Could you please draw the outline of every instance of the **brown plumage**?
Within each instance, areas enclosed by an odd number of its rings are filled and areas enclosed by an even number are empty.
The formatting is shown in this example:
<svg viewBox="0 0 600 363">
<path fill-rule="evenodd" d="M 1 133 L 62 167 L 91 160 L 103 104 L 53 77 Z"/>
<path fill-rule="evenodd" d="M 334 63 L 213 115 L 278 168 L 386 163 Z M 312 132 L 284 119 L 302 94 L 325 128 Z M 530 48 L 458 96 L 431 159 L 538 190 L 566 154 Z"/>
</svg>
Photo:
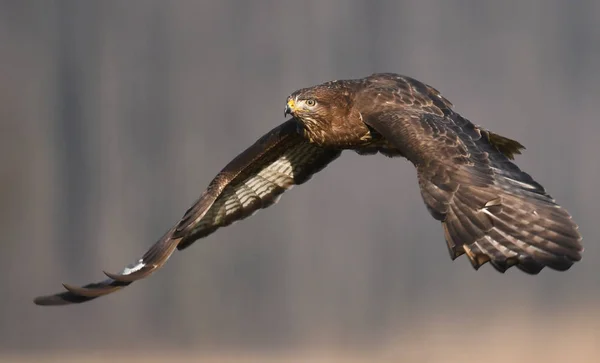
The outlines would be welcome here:
<svg viewBox="0 0 600 363">
<path fill-rule="evenodd" d="M 228 164 L 213 180 L 199 199 L 170 230 L 137 261 L 118 274 L 107 273 L 108 280 L 79 287 L 65 285 L 66 292 L 36 298 L 35 303 L 41 305 L 59 305 L 84 302 L 113 292 L 149 275 L 164 264 L 175 249 L 182 249 L 219 228 L 245 218 L 260 209 L 276 203 L 282 193 L 294 185 L 302 184 L 340 155 L 343 150 L 353 150 L 360 154 L 381 153 L 388 156 L 403 156 L 415 165 L 422 197 L 431 215 L 442 223 L 448 248 L 452 259 L 465 254 L 476 269 L 488 261 L 501 273 L 513 265 L 528 273 L 536 274 L 545 266 L 558 270 L 565 270 L 582 257 L 581 237 L 570 215 L 545 192 L 544 188 L 510 161 L 524 148 L 520 143 L 478 127 L 452 110 L 452 104 L 433 88 L 411 78 L 394 74 L 374 74 L 363 79 L 334 81 L 296 91 L 288 97 L 285 113 L 294 117 L 268 133 Z"/>
</svg>

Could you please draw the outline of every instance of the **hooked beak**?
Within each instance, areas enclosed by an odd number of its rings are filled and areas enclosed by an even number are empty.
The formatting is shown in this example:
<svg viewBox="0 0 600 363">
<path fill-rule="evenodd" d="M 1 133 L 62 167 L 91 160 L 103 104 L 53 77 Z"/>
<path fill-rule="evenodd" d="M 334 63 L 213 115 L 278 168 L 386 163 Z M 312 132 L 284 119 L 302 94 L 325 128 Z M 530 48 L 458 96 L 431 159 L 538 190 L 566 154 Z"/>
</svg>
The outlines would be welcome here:
<svg viewBox="0 0 600 363">
<path fill-rule="evenodd" d="M 292 115 L 293 115 L 295 108 L 295 103 L 293 99 L 292 98 L 288 98 L 287 104 L 286 104 L 284 112 L 284 117 L 291 114 Z"/>
</svg>

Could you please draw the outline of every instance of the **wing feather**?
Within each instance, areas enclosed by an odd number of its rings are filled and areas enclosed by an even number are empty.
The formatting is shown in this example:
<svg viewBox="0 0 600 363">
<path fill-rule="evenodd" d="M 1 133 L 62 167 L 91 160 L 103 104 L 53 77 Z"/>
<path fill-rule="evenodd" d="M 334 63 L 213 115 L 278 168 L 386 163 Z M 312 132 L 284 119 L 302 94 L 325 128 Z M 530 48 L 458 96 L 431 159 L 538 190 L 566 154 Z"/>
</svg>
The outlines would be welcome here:
<svg viewBox="0 0 600 363">
<path fill-rule="evenodd" d="M 567 211 L 558 205 L 539 183 L 509 160 L 522 146 L 516 142 L 494 134 L 491 143 L 488 130 L 482 133 L 480 129 L 453 111 L 446 109 L 437 115 L 417 108 L 403 108 L 398 110 L 376 113 L 365 118 L 365 122 L 408 157 L 417 167 L 422 197 L 432 216 L 442 222 L 451 258 L 466 254 L 476 269 L 489 261 L 497 271 L 503 272 L 515 264 L 526 273 L 537 274 L 545 266 L 557 270 L 566 270 L 575 262 L 580 260 L 583 249 L 578 228 Z M 511 152 L 501 151 L 507 144 Z"/>
<path fill-rule="evenodd" d="M 278 132 L 266 135 L 248 150 L 258 149 L 254 152 L 242 154 L 223 169 L 219 177 L 215 178 L 208 190 L 186 213 L 177 226 L 174 235 L 183 237 L 183 241 L 177 246 L 180 250 L 186 248 L 196 240 L 212 233 L 219 228 L 248 217 L 259 210 L 275 204 L 283 193 L 296 185 L 302 184 L 340 155 L 341 150 L 326 149 L 310 143 L 296 132 L 296 124 L 293 119 Z M 273 138 L 278 139 L 276 143 L 272 142 Z"/>
<path fill-rule="evenodd" d="M 66 291 L 35 298 L 34 302 L 38 305 L 62 305 L 85 302 L 117 291 L 137 280 L 147 277 L 162 266 L 176 249 L 183 249 L 198 239 L 206 236 L 219 228 L 245 218 L 259 210 L 277 202 L 283 192 L 295 185 L 302 184 L 340 155 L 341 151 L 337 150 L 324 149 L 309 143 L 297 132 L 298 128 L 295 119 L 291 119 L 270 131 L 228 164 L 211 182 L 206 190 L 175 226 L 172 228 L 139 259 L 126 267 L 119 274 L 107 273 L 108 279 L 80 287 L 64 284 Z"/>
</svg>

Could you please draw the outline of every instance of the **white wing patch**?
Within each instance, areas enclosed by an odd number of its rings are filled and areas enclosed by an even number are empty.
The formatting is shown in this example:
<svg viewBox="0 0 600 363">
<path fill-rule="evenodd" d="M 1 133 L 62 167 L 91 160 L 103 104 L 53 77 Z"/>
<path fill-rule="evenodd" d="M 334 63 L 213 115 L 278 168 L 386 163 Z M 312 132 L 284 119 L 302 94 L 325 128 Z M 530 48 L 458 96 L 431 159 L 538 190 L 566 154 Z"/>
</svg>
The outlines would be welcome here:
<svg viewBox="0 0 600 363">
<path fill-rule="evenodd" d="M 123 275 L 128 275 L 138 271 L 143 268 L 146 264 L 143 261 L 143 259 L 140 259 L 136 262 L 138 263 L 127 265 L 129 266 L 124 267 L 121 273 Z"/>
<path fill-rule="evenodd" d="M 491 167 L 491 168 L 497 176 L 497 177 L 501 178 L 511 184 L 518 187 L 528 190 L 535 190 L 539 187 L 532 185 L 528 183 L 517 180 L 509 176 L 511 174 L 505 170 L 500 169 L 495 167 Z"/>
<path fill-rule="evenodd" d="M 537 188 L 537 187 L 530 184 L 519 181 L 508 177 L 504 177 L 504 179 L 508 181 L 510 183 L 522 188 L 530 190 L 536 190 Z"/>
<path fill-rule="evenodd" d="M 200 221 L 198 229 L 212 228 L 212 226 L 224 226 L 249 216 L 261 208 L 266 207 L 277 202 L 283 192 L 294 186 L 294 168 L 293 161 L 294 157 L 300 155 L 305 150 L 301 148 L 293 153 L 287 153 L 265 166 L 255 174 L 226 187 L 210 209 Z"/>
</svg>

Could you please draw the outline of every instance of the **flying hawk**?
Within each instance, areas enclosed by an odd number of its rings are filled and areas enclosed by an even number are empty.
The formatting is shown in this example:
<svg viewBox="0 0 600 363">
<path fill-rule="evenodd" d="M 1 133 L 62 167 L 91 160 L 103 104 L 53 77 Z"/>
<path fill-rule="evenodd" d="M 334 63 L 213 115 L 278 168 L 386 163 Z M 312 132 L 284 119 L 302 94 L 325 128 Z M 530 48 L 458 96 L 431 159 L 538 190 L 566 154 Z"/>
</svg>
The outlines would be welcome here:
<svg viewBox="0 0 600 363">
<path fill-rule="evenodd" d="M 65 284 L 66 292 L 35 298 L 37 305 L 60 305 L 85 302 L 116 291 L 149 275 L 162 266 L 176 249 L 181 250 L 218 229 L 250 215 L 277 202 L 282 192 L 305 182 L 339 156 L 343 150 L 353 150 L 360 154 L 376 154 L 405 157 L 416 166 L 421 194 L 427 208 L 433 217 L 441 222 L 451 259 L 466 254 L 475 270 L 488 261 L 500 273 L 514 265 L 528 274 L 538 274 L 545 266 L 560 271 L 569 269 L 573 263 L 580 260 L 583 250 L 577 226 L 566 211 L 529 175 L 510 162 L 524 147 L 519 143 L 478 126 L 453 111 L 453 105 L 434 88 L 409 77 L 388 73 L 372 75 L 362 79 L 333 81 L 296 91 L 288 97 L 284 116 L 291 114 L 292 118 L 270 131 L 229 163 L 212 181 L 197 201 L 172 228 L 139 259 L 117 274 L 105 273 L 109 279 L 79 287 Z"/>
</svg>

